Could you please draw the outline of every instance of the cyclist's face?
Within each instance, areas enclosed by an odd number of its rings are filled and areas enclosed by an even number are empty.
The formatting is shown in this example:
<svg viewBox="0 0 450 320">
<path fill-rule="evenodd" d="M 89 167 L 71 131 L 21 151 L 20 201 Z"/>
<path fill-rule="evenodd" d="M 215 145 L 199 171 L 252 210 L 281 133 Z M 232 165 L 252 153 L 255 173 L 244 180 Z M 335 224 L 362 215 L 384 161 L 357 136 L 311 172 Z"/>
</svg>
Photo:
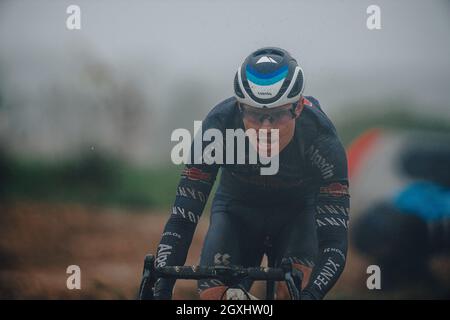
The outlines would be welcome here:
<svg viewBox="0 0 450 320">
<path fill-rule="evenodd" d="M 245 129 L 255 129 L 257 132 L 261 129 L 267 129 L 269 133 L 271 129 L 279 129 L 279 141 L 278 146 L 280 152 L 291 140 L 295 130 L 295 120 L 300 114 L 304 105 L 300 102 L 295 105 L 295 109 L 292 104 L 291 104 L 269 109 L 265 109 L 257 108 L 240 104 L 241 113 Z M 270 149 L 270 144 L 269 146 L 265 143 L 258 140 L 258 151 L 260 147 Z"/>
</svg>

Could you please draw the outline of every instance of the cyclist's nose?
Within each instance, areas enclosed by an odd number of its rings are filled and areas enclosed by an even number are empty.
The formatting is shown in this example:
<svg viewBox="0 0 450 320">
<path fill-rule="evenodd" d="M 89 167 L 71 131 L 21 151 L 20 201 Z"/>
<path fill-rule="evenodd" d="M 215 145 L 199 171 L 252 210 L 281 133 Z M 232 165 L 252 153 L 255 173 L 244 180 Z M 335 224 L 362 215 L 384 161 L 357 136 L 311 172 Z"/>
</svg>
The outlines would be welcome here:
<svg viewBox="0 0 450 320">
<path fill-rule="evenodd" d="M 272 124 L 269 117 L 265 117 L 261 123 L 261 124 L 260 128 L 265 128 L 270 129 L 272 126 Z"/>
</svg>

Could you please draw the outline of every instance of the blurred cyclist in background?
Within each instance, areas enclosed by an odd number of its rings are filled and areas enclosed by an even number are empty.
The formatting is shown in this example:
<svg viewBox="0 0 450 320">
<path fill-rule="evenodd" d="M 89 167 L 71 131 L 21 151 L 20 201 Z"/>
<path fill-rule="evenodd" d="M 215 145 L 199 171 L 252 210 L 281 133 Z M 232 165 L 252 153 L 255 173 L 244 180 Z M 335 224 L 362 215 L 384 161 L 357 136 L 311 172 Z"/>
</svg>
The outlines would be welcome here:
<svg viewBox="0 0 450 320">
<path fill-rule="evenodd" d="M 399 285 L 425 282 L 429 287 L 438 289 L 439 285 L 431 274 L 429 266 L 430 258 L 439 255 L 450 255 L 450 148 L 442 146 L 438 148 L 411 148 L 402 155 L 400 163 L 400 169 L 415 181 L 406 185 L 390 199 L 376 203 L 362 213 L 352 226 L 352 240 L 356 247 L 363 254 L 372 258 L 381 268 L 385 288 L 393 288 Z"/>
</svg>

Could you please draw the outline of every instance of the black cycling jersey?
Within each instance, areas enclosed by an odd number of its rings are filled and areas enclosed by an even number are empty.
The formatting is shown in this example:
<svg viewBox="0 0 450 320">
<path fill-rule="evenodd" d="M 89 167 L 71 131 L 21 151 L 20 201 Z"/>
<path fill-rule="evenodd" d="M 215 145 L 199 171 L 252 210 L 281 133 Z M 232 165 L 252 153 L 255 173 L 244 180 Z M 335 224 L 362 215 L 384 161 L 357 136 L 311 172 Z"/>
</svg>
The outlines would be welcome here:
<svg viewBox="0 0 450 320">
<path fill-rule="evenodd" d="M 308 233 L 316 237 L 317 254 L 314 258 L 314 268 L 308 285 L 304 290 L 316 299 L 322 299 L 334 284 L 343 270 L 345 264 L 347 249 L 347 233 L 349 214 L 349 201 L 346 154 L 333 125 L 321 108 L 317 100 L 312 97 L 305 97 L 303 111 L 296 121 L 295 132 L 291 142 L 279 153 L 279 171 L 274 175 L 261 175 L 262 164 L 248 164 L 248 154 L 246 154 L 246 164 L 189 164 L 185 166 L 178 186 L 172 212 L 164 230 L 158 249 L 156 265 L 184 265 L 197 223 L 200 218 L 219 169 L 222 171 L 217 193 L 213 202 L 213 212 L 220 212 L 225 218 L 212 219 L 206 242 L 202 254 L 202 263 L 214 263 L 228 261 L 226 256 L 214 260 L 204 258 L 213 254 L 206 251 L 220 241 L 211 234 L 219 234 L 227 221 L 227 215 L 237 217 L 246 215 L 246 228 L 242 228 L 239 243 L 246 243 L 246 233 L 250 236 L 253 230 L 265 230 L 255 234 L 275 234 L 285 232 L 283 225 L 291 224 L 290 230 L 298 228 L 303 233 Z M 212 128 L 220 130 L 226 140 L 225 129 L 245 129 L 236 99 L 232 97 L 220 103 L 211 110 L 201 125 L 203 132 Z M 174 282 L 160 279 L 156 288 L 156 296 L 170 296 Z M 302 215 L 311 217 L 312 222 L 306 229 L 307 219 L 297 218 Z M 264 216 L 265 228 L 257 221 Z M 245 263 L 241 260 L 236 259 L 232 263 Z M 204 149 L 211 142 L 203 142 Z M 226 154 L 225 142 L 222 153 Z"/>
</svg>

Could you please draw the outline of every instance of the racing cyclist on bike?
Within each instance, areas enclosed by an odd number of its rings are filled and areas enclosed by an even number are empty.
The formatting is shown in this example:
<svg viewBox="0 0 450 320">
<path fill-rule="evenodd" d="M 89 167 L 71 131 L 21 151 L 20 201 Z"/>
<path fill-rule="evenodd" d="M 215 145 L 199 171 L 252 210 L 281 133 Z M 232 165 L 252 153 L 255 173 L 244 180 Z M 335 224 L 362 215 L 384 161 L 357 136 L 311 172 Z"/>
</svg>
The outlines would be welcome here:
<svg viewBox="0 0 450 320">
<path fill-rule="evenodd" d="M 202 131 L 213 128 L 221 131 L 225 137 L 225 129 L 279 129 L 278 153 L 279 165 L 278 172 L 273 175 L 260 175 L 261 163 L 247 164 L 248 153 L 245 164 L 187 164 L 182 173 L 171 214 L 165 227 L 157 252 L 156 266 L 184 265 L 197 223 L 202 213 L 219 169 L 221 169 L 221 177 L 212 205 L 210 224 L 202 249 L 200 265 L 240 265 L 244 267 L 259 266 L 269 242 L 276 258 L 276 266 L 285 258 L 304 273 L 302 299 L 322 299 L 333 286 L 344 269 L 347 251 L 347 231 L 349 215 L 349 201 L 346 154 L 333 125 L 315 98 L 303 95 L 304 83 L 304 73 L 294 58 L 285 50 L 274 47 L 266 47 L 258 50 L 249 55 L 238 69 L 234 81 L 234 96 L 222 101 L 211 110 L 202 123 Z M 228 289 L 219 280 L 199 280 L 198 286 L 201 299 L 221 299 Z M 171 299 L 175 280 L 161 278 L 155 283 L 154 294 L 156 299 Z M 274 147 L 259 138 L 253 147 L 259 152 L 264 149 L 270 154 Z M 249 290 L 252 283 L 243 283 L 241 288 Z M 209 143 L 203 142 L 204 149 Z"/>
</svg>

